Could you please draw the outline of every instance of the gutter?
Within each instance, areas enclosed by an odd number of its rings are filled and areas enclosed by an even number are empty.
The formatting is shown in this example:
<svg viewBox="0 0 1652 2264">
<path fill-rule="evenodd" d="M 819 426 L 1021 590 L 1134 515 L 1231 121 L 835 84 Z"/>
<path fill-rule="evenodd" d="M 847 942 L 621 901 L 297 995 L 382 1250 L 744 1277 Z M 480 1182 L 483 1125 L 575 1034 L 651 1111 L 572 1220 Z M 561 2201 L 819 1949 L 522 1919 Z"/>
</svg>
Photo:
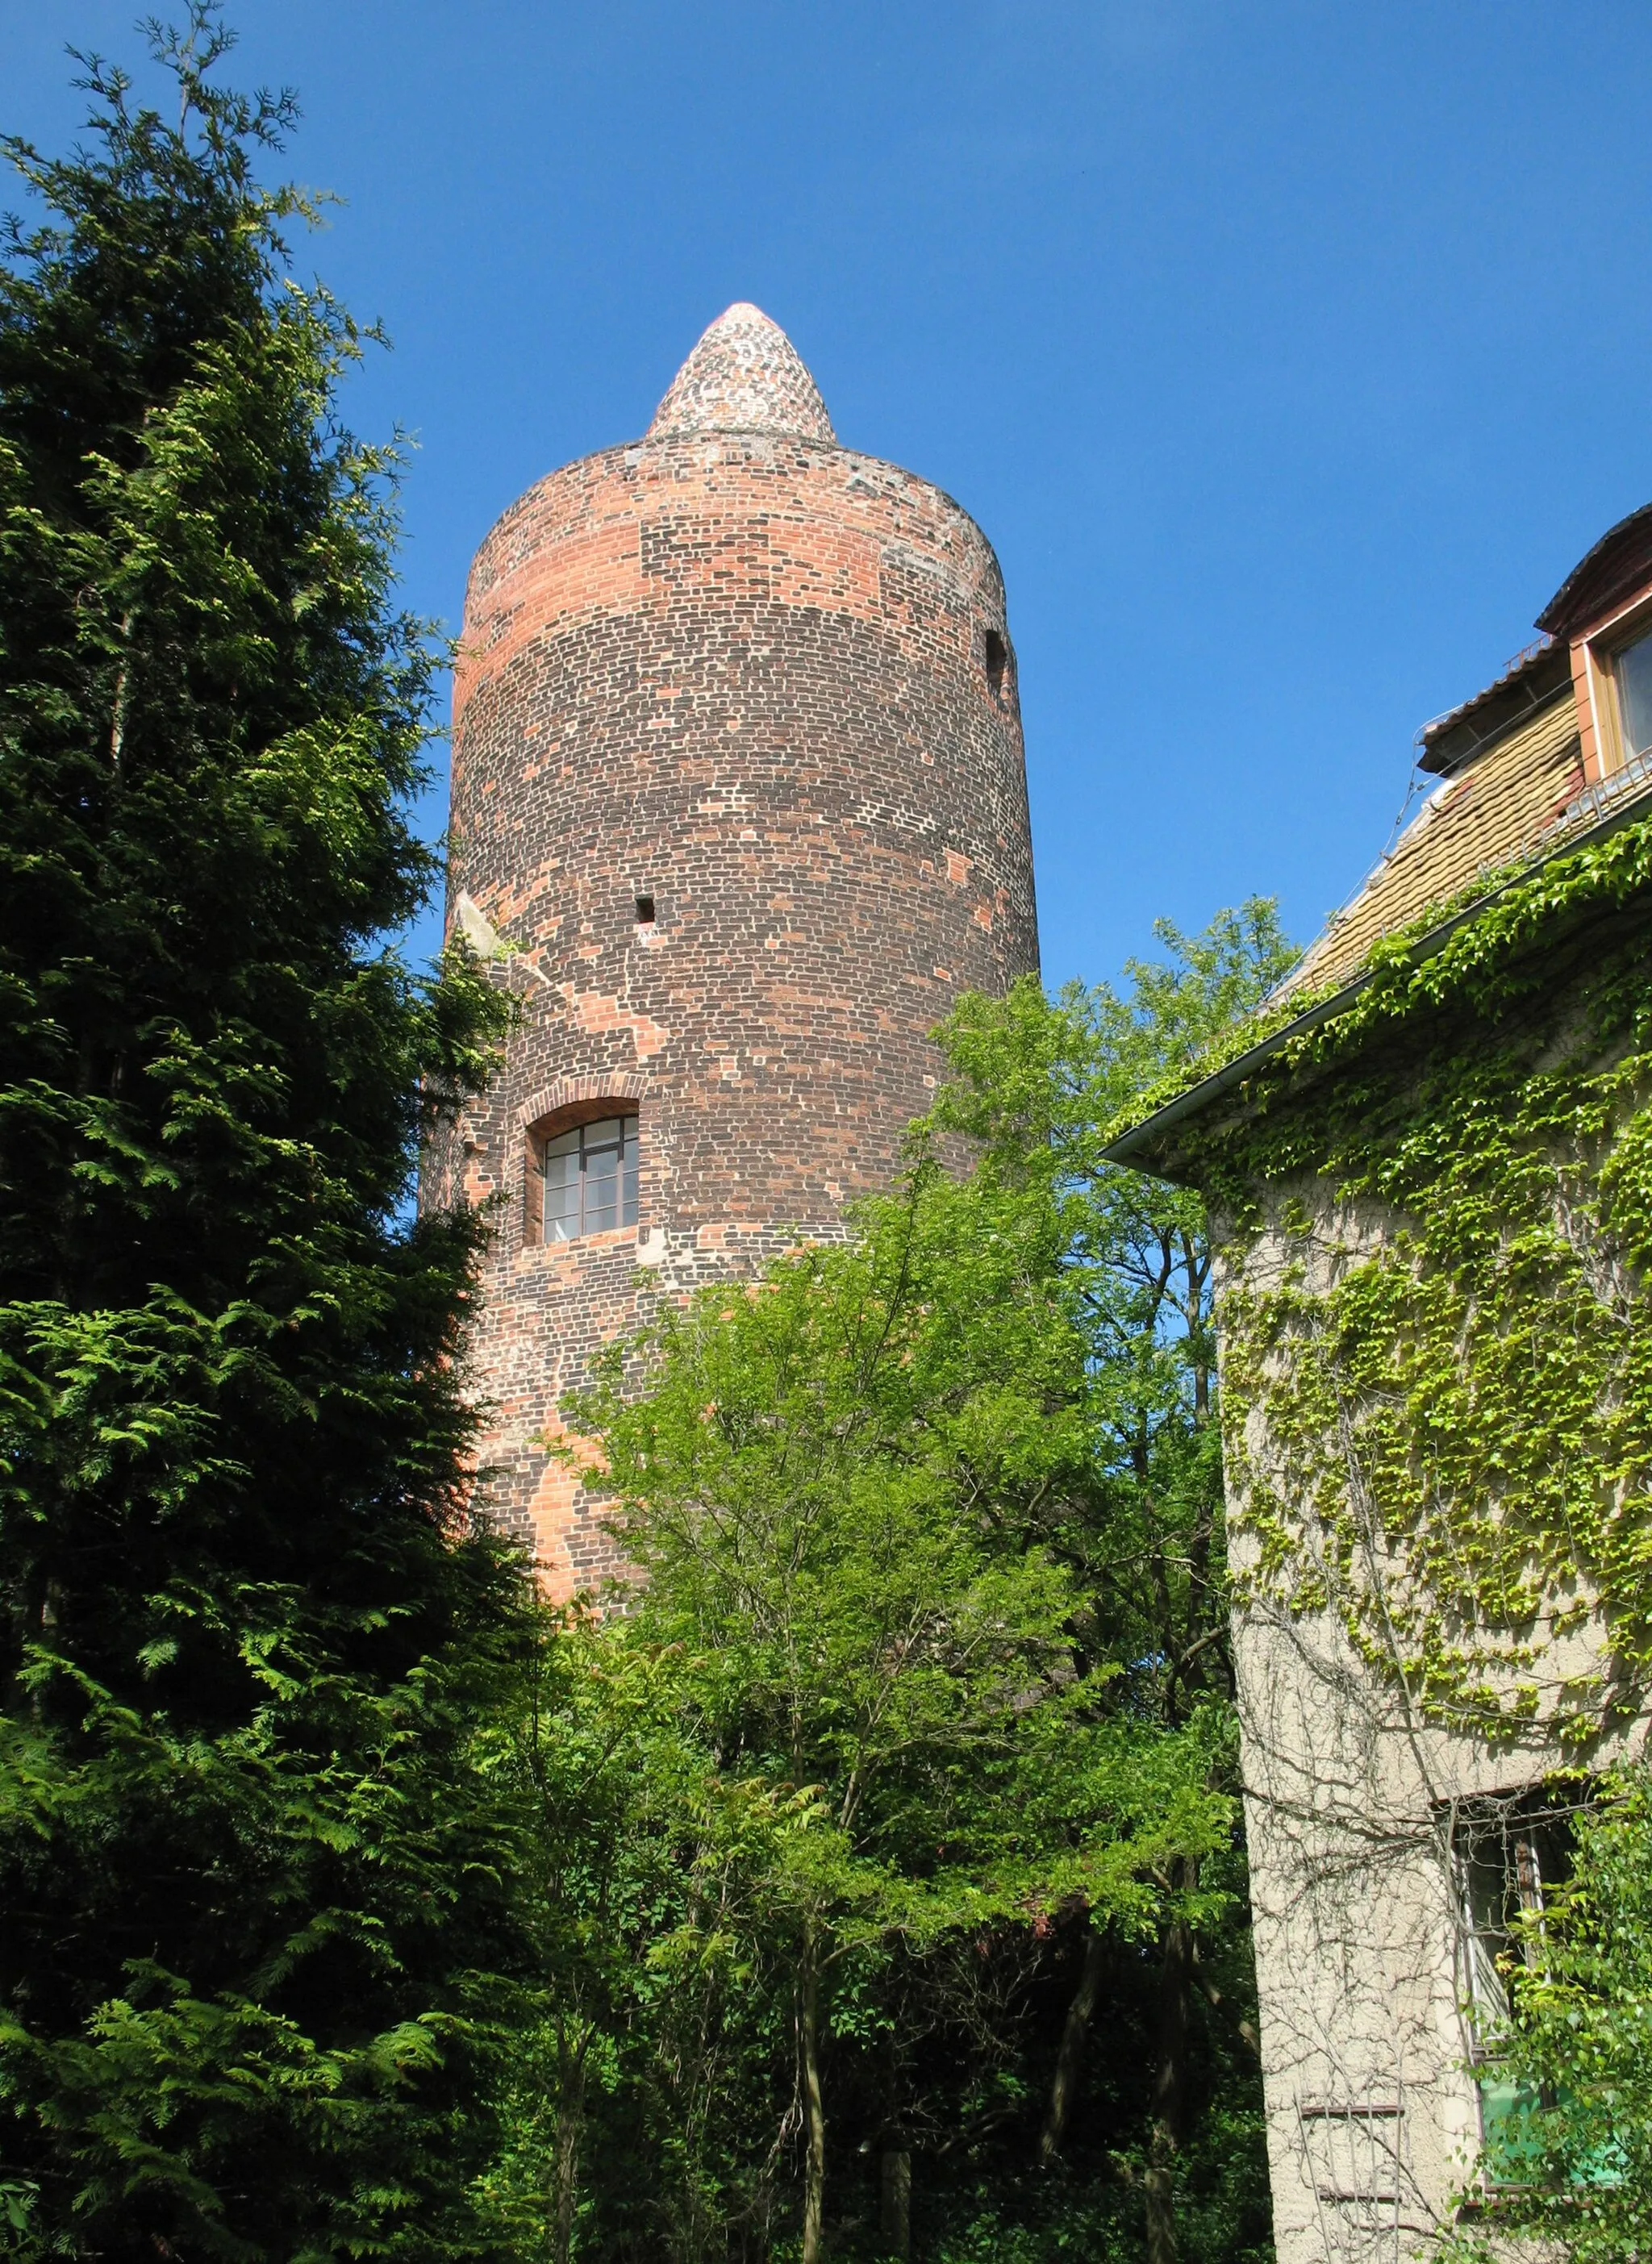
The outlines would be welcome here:
<svg viewBox="0 0 1652 2264">
<path fill-rule="evenodd" d="M 1157 1144 L 1165 1134 L 1241 1084 L 1294 1038 L 1345 1012 L 1374 979 L 1374 970 L 1367 969 L 1333 994 L 1312 1006 L 1119 1136 L 1101 1151 L 1103 1162 L 1129 1165 L 1145 1149 Z M 1414 946 L 1410 963 L 1420 966 L 1438 954 L 1459 929 L 1531 878 L 1532 874 L 1555 858 L 1597 843 L 1634 820 L 1652 796 L 1652 757 L 1641 756 L 1615 780 L 1585 791 L 1566 815 L 1617 802 L 1583 831 L 1534 860 L 1483 898 L 1478 899 L 1424 933 Z M 1632 787 L 1627 802 L 1618 798 Z"/>
</svg>

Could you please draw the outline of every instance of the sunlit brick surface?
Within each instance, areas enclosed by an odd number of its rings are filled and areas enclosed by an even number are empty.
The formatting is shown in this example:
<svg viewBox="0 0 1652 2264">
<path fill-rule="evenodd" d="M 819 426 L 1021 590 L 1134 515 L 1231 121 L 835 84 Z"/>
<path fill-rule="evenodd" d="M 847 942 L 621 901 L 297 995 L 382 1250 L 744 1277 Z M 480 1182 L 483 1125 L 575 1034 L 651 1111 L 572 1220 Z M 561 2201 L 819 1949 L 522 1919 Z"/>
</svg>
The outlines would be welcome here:
<svg viewBox="0 0 1652 2264">
<path fill-rule="evenodd" d="M 1006 632 L 1002 582 L 989 544 L 955 503 L 913 475 L 797 431 L 680 429 L 685 416 L 733 413 L 807 424 L 819 398 L 794 355 L 763 409 L 764 362 L 743 333 L 734 377 L 693 357 L 673 388 L 672 429 L 571 465 L 538 483 L 491 531 L 472 569 L 455 697 L 453 880 L 520 954 L 499 966 L 524 1009 L 502 1080 L 466 1128 L 469 1192 L 505 1197 L 477 1346 L 478 1389 L 492 1404 L 484 1502 L 533 1548 L 553 1593 L 591 1583 L 614 1561 L 596 1511 L 542 1443 L 593 1346 L 634 1325 L 652 1297 L 753 1263 L 801 1235 L 835 1232 L 846 1201 L 891 1179 L 904 1123 L 928 1103 L 938 1063 L 928 1034 L 962 989 L 1000 990 L 1037 963 L 1033 889 L 1015 664 L 990 667 Z M 527 1128 L 618 1097 L 641 1110 L 640 1229 L 551 1249 L 524 1241 Z M 453 1174 L 433 1158 L 431 1200 Z M 652 898 L 656 919 L 638 925 L 637 899 Z M 696 356 L 720 350 L 716 325 Z"/>
</svg>

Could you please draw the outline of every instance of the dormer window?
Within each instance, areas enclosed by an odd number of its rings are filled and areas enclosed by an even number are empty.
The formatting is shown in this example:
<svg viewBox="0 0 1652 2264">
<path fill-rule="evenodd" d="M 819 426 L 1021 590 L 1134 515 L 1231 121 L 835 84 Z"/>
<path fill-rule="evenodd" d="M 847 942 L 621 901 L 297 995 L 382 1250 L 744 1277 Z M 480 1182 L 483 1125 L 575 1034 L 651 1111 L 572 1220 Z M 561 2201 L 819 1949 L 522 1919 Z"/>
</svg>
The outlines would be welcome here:
<svg viewBox="0 0 1652 2264">
<path fill-rule="evenodd" d="M 1652 751 L 1652 605 L 1644 591 L 1605 620 L 1574 642 L 1573 660 L 1585 773 L 1592 784 L 1609 779 Z"/>
<path fill-rule="evenodd" d="M 559 1131 L 529 1135 L 527 1239 L 556 1244 L 615 1230 L 636 1227 L 638 1216 L 638 1118 L 634 1110 L 600 1116 Z"/>
<path fill-rule="evenodd" d="M 1540 631 L 1569 647 L 1584 779 L 1589 787 L 1604 785 L 1652 751 L 1652 504 L 1634 512 L 1605 533 L 1574 570 L 1537 620 Z"/>
<path fill-rule="evenodd" d="M 1612 665 L 1618 694 L 1619 716 L 1625 760 L 1631 760 L 1652 749 L 1652 630 L 1640 635 L 1618 652 Z"/>
</svg>

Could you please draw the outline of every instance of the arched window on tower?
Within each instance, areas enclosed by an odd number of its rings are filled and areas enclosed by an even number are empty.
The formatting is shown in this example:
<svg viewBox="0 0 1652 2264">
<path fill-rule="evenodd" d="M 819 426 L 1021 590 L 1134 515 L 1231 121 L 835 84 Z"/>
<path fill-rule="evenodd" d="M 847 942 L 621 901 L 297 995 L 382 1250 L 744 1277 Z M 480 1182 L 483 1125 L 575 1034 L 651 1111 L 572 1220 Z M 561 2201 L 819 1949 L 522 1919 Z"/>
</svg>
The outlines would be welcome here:
<svg viewBox="0 0 1652 2264">
<path fill-rule="evenodd" d="M 527 1242 L 556 1244 L 618 1229 L 635 1228 L 638 1216 L 638 1114 L 633 1103 L 608 1103 L 606 1112 L 573 1123 L 552 1119 L 529 1131 L 524 1227 Z"/>
</svg>

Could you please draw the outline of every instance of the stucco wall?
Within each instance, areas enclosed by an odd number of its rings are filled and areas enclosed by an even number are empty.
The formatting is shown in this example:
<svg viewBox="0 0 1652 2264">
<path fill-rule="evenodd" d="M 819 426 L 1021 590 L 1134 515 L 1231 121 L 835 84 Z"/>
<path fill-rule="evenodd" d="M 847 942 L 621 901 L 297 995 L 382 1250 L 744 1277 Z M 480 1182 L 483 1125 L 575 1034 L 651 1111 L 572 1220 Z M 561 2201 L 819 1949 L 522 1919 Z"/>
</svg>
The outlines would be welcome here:
<svg viewBox="0 0 1652 2264">
<path fill-rule="evenodd" d="M 1473 2070 L 1466 1930 L 1451 1844 L 1461 1806 L 1538 1786 L 1568 1759 L 1539 1717 L 1521 1738 L 1494 1746 L 1430 1726 L 1400 1673 L 1381 1674 L 1357 1652 L 1335 1611 L 1293 1612 L 1246 1586 L 1258 1557 L 1246 1534 L 1246 1464 L 1262 1483 L 1278 1482 L 1283 1464 L 1261 1410 L 1245 1414 L 1242 1456 L 1228 1455 L 1229 1553 L 1241 1598 L 1234 1628 L 1270 2167 L 1279 2264 L 1379 2264 L 1427 2253 L 1475 2178 L 1481 2147 L 1480 2105 Z M 1395 1216 L 1308 1179 L 1270 1188 L 1261 1231 L 1218 1244 L 1217 1295 L 1271 1289 L 1289 1273 L 1320 1294 L 1394 1233 Z M 1598 1632 L 1589 1625 L 1548 1647 L 1539 1673 L 1552 1693 L 1599 1657 Z"/>
</svg>

